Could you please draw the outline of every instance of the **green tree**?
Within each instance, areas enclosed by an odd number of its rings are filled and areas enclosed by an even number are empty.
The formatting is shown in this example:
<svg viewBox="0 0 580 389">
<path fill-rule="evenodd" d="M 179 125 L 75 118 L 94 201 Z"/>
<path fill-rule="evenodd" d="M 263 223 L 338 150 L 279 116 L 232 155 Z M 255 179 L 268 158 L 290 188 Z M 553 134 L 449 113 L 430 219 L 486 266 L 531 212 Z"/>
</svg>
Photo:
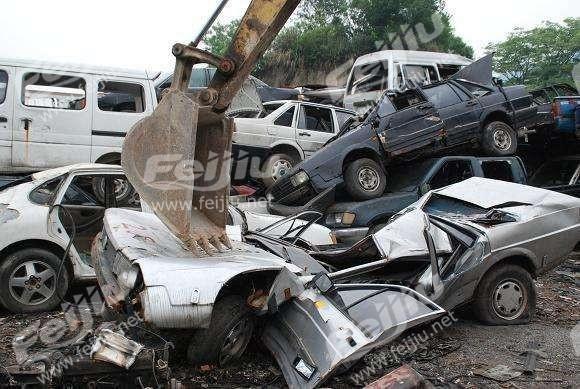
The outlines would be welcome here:
<svg viewBox="0 0 580 389">
<path fill-rule="evenodd" d="M 217 55 L 222 56 L 226 54 L 227 50 L 241 20 L 234 20 L 229 23 L 225 24 L 218 23 L 213 26 L 206 37 L 203 39 L 203 43 L 209 48 L 211 52 Z"/>
<path fill-rule="evenodd" d="M 487 52 L 495 52 L 495 70 L 503 74 L 511 84 L 524 84 L 534 88 L 560 82 L 572 82 L 573 57 L 580 51 L 580 18 L 568 18 L 562 23 L 544 22 L 539 26 L 530 30 L 516 29 L 502 42 L 488 45 Z"/>
<path fill-rule="evenodd" d="M 455 35 L 448 15 L 446 14 L 442 0 L 347 0 L 303 0 L 292 23 L 281 32 L 255 70 L 255 74 L 274 84 L 323 83 L 331 82 L 324 76 L 339 68 L 345 68 L 358 56 L 379 50 L 394 49 L 441 51 L 459 54 L 469 57 L 473 57 L 473 50 L 459 37 Z M 216 25 L 205 42 L 215 53 L 223 53 L 224 42 L 229 40 L 235 31 L 235 22 L 227 25 Z M 345 81 L 343 77 L 336 77 L 338 84 Z"/>
</svg>

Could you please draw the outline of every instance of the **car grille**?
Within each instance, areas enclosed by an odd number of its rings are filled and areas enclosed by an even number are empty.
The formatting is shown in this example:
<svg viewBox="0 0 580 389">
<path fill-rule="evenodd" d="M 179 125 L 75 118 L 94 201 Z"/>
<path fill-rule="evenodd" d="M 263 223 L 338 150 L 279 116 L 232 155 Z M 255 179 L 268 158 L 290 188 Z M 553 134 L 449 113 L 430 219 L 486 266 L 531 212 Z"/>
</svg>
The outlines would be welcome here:
<svg viewBox="0 0 580 389">
<path fill-rule="evenodd" d="M 278 201 L 285 197 L 294 191 L 295 189 L 291 182 L 290 177 L 285 177 L 280 180 L 272 187 L 271 192 L 274 201 Z"/>
</svg>

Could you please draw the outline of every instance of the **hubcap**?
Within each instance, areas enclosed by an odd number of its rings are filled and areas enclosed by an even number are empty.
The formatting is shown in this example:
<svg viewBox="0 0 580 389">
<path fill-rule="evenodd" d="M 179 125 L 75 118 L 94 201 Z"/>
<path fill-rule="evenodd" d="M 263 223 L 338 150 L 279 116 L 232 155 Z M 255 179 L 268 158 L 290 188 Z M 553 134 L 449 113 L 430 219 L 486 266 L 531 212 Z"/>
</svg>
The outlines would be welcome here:
<svg viewBox="0 0 580 389">
<path fill-rule="evenodd" d="M 499 129 L 495 131 L 493 136 L 495 145 L 498 149 L 505 151 L 510 149 L 512 142 L 511 138 L 506 130 L 500 129 Z"/>
<path fill-rule="evenodd" d="M 506 280 L 499 284 L 496 289 L 493 296 L 493 307 L 496 314 L 506 320 L 513 320 L 518 318 L 524 311 L 526 304 L 526 297 L 523 286 L 517 280 Z"/>
<path fill-rule="evenodd" d="M 364 167 L 358 170 L 358 179 L 359 183 L 363 190 L 371 192 L 377 190 L 380 184 L 380 180 L 378 174 L 373 168 Z"/>
<path fill-rule="evenodd" d="M 284 176 L 291 170 L 293 166 L 292 165 L 289 161 L 285 160 L 276 160 L 271 167 L 271 175 L 274 181 L 278 180 Z"/>
<path fill-rule="evenodd" d="M 232 328 L 226 337 L 222 345 L 219 356 L 219 361 L 220 365 L 226 364 L 230 361 L 239 357 L 249 342 L 252 334 L 253 326 L 248 318 L 244 318 Z"/>
<path fill-rule="evenodd" d="M 54 295 L 56 288 L 56 274 L 54 270 L 44 262 L 30 260 L 19 265 L 12 273 L 9 280 L 9 289 L 12 297 L 21 304 L 28 305 L 37 305 L 43 303 L 48 300 Z"/>
</svg>

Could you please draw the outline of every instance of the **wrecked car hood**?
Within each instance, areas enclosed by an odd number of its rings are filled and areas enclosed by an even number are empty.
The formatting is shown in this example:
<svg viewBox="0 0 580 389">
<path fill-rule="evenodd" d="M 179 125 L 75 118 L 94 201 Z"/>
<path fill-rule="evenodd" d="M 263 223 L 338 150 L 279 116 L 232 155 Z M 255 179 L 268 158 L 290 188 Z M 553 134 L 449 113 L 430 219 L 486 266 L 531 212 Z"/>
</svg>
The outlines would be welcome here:
<svg viewBox="0 0 580 389">
<path fill-rule="evenodd" d="M 425 239 L 423 231 L 426 223 L 426 214 L 419 209 L 405 213 L 390 223 L 373 235 L 373 239 L 383 258 L 387 258 L 393 260 L 398 258 L 420 256 L 428 255 L 429 251 Z M 436 248 L 438 253 L 451 253 L 453 249 L 448 235 L 439 228 L 432 226 L 432 233 Z"/>
</svg>

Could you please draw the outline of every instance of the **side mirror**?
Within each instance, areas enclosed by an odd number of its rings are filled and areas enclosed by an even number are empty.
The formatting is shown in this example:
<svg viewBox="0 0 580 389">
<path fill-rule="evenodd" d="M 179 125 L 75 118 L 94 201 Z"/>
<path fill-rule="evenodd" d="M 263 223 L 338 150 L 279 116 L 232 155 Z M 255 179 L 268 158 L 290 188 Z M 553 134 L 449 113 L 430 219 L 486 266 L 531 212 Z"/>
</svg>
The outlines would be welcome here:
<svg viewBox="0 0 580 389">
<path fill-rule="evenodd" d="M 494 77 L 493 80 L 496 86 L 497 85 L 499 87 L 503 87 L 503 80 L 499 78 Z"/>
<path fill-rule="evenodd" d="M 312 281 L 314 285 L 320 292 L 320 293 L 325 294 L 334 288 L 334 284 L 330 278 L 326 273 L 318 273 L 314 278 Z"/>
</svg>

